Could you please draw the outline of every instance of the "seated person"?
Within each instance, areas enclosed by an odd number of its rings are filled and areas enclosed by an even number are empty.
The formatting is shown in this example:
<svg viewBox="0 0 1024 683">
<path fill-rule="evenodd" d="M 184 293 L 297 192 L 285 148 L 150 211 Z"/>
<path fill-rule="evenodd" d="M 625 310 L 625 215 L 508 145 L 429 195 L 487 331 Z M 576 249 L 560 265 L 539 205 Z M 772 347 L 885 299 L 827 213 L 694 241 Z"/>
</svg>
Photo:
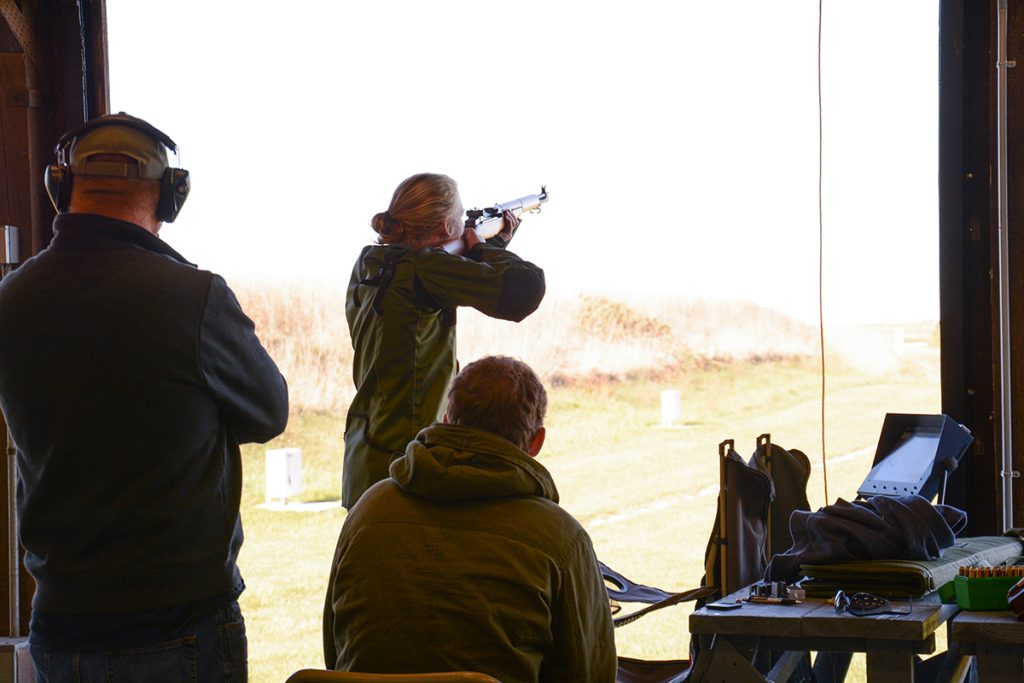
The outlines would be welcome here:
<svg viewBox="0 0 1024 683">
<path fill-rule="evenodd" d="M 505 683 L 549 681 L 565 683 L 614 682 L 616 657 L 608 597 L 589 536 L 577 521 L 557 504 L 559 495 L 549 472 L 534 459 L 545 441 L 546 391 L 533 371 L 521 361 L 497 355 L 468 364 L 452 381 L 444 422 L 423 429 L 390 468 L 390 477 L 372 486 L 353 507 L 341 531 L 329 579 L 324 614 L 324 647 L 327 668 L 346 671 L 404 673 L 468 670 L 486 673 Z"/>
</svg>

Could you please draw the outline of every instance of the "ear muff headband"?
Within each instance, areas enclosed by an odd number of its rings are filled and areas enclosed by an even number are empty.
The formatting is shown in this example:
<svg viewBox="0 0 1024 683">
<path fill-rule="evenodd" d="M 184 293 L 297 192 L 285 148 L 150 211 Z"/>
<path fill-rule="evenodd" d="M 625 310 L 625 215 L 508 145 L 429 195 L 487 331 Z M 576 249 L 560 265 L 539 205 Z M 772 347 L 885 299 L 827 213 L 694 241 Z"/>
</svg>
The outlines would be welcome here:
<svg viewBox="0 0 1024 683">
<path fill-rule="evenodd" d="M 137 130 L 168 148 L 174 154 L 178 153 L 177 144 L 166 134 L 142 119 L 121 112 L 115 114 L 98 117 L 70 129 L 59 138 L 55 146 L 57 163 L 47 167 L 44 176 L 45 187 L 56 210 L 60 213 L 68 211 L 71 196 L 72 176 L 67 156 L 70 147 L 76 139 L 89 132 L 98 128 L 111 125 L 127 126 Z M 162 176 L 156 216 L 162 222 L 174 222 L 190 191 L 190 181 L 188 171 L 183 169 L 168 167 Z"/>
<path fill-rule="evenodd" d="M 64 161 L 63 156 L 65 151 L 75 139 L 80 137 L 84 134 L 98 128 L 110 125 L 120 125 L 130 127 L 140 131 L 148 137 L 161 143 L 176 155 L 178 150 L 176 143 L 169 136 L 147 122 L 134 116 L 120 112 L 117 114 L 113 114 L 96 117 L 69 130 L 60 137 L 55 146 L 55 151 L 60 161 Z"/>
</svg>

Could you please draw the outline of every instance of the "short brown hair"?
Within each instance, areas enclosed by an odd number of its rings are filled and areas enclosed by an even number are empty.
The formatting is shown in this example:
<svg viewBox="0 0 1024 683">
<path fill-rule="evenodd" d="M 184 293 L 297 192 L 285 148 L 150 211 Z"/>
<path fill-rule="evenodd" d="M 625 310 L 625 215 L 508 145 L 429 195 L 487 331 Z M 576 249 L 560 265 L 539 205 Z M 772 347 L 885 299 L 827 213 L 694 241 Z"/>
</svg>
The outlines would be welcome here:
<svg viewBox="0 0 1024 683">
<path fill-rule="evenodd" d="M 404 244 L 414 248 L 438 245 L 446 236 L 443 227 L 446 221 L 453 218 L 458 196 L 458 188 L 456 182 L 446 175 L 433 173 L 421 173 L 407 178 L 395 189 L 388 210 L 374 215 L 369 225 L 378 233 L 380 244 Z"/>
<path fill-rule="evenodd" d="M 547 405 L 546 390 L 533 370 L 524 362 L 505 356 L 487 356 L 467 365 L 456 376 L 449 391 L 447 415 L 450 423 L 478 428 L 502 437 L 524 450 L 528 449 L 533 438 L 543 426 Z"/>
</svg>

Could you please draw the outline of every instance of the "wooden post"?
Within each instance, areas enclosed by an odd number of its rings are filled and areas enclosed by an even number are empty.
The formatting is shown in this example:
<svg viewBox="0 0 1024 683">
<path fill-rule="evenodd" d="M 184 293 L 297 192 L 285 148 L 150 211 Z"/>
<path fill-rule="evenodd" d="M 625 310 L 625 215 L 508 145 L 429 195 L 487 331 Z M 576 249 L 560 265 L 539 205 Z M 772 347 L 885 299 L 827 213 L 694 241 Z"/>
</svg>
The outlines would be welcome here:
<svg viewBox="0 0 1024 683">
<path fill-rule="evenodd" d="M 720 486 L 718 501 L 719 527 L 718 556 L 718 565 L 716 569 L 720 572 L 721 581 L 719 587 L 721 597 L 728 595 L 727 575 L 728 543 L 728 508 L 726 501 L 728 490 L 726 463 L 729 452 L 734 449 L 734 440 L 728 439 L 719 444 Z"/>
<path fill-rule="evenodd" d="M 3 175 L 3 182 L 0 188 L 0 223 L 18 226 L 20 238 L 28 235 L 32 220 L 32 208 L 29 170 L 26 163 L 30 156 L 29 112 L 30 92 L 28 85 L 28 65 L 24 54 L 0 54 L 0 171 Z M 0 589 L 0 635 L 16 638 L 27 634 L 27 621 L 23 619 L 22 582 L 23 571 L 17 539 L 15 505 L 15 469 L 14 453 L 6 426 L 0 419 L 0 445 L 3 449 L 3 462 L 0 468 L 0 539 L 4 543 L 0 558 L 0 574 L 4 578 Z M 3 261 L 7 262 L 8 256 L 3 248 Z"/>
</svg>

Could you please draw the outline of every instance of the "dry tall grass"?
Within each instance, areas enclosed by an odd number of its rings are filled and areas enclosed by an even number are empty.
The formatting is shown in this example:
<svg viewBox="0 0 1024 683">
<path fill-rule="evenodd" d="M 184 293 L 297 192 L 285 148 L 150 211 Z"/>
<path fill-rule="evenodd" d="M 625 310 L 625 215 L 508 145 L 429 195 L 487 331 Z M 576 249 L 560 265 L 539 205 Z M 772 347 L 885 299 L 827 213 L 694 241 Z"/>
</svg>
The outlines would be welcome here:
<svg viewBox="0 0 1024 683">
<path fill-rule="evenodd" d="M 243 308 L 256 325 L 257 333 L 288 381 L 291 407 L 297 411 L 343 411 L 353 396 L 351 370 L 353 355 L 345 315 L 345 283 L 319 280 L 285 280 L 277 281 L 240 279 L 231 283 Z"/>
<path fill-rule="evenodd" d="M 520 358 L 532 366 L 546 383 L 558 385 L 623 378 L 642 373 L 647 375 L 715 362 L 739 363 L 818 355 L 817 329 L 750 302 L 677 297 L 610 296 L 584 293 L 550 293 L 538 310 L 519 325 L 489 318 L 471 309 L 460 309 L 458 320 L 459 358 L 463 364 L 495 352 Z M 289 381 L 293 409 L 300 411 L 345 411 L 353 393 L 351 374 L 352 350 L 344 315 L 345 283 L 316 280 L 267 281 L 242 279 L 231 282 L 245 310 L 255 321 L 259 335 Z"/>
</svg>

